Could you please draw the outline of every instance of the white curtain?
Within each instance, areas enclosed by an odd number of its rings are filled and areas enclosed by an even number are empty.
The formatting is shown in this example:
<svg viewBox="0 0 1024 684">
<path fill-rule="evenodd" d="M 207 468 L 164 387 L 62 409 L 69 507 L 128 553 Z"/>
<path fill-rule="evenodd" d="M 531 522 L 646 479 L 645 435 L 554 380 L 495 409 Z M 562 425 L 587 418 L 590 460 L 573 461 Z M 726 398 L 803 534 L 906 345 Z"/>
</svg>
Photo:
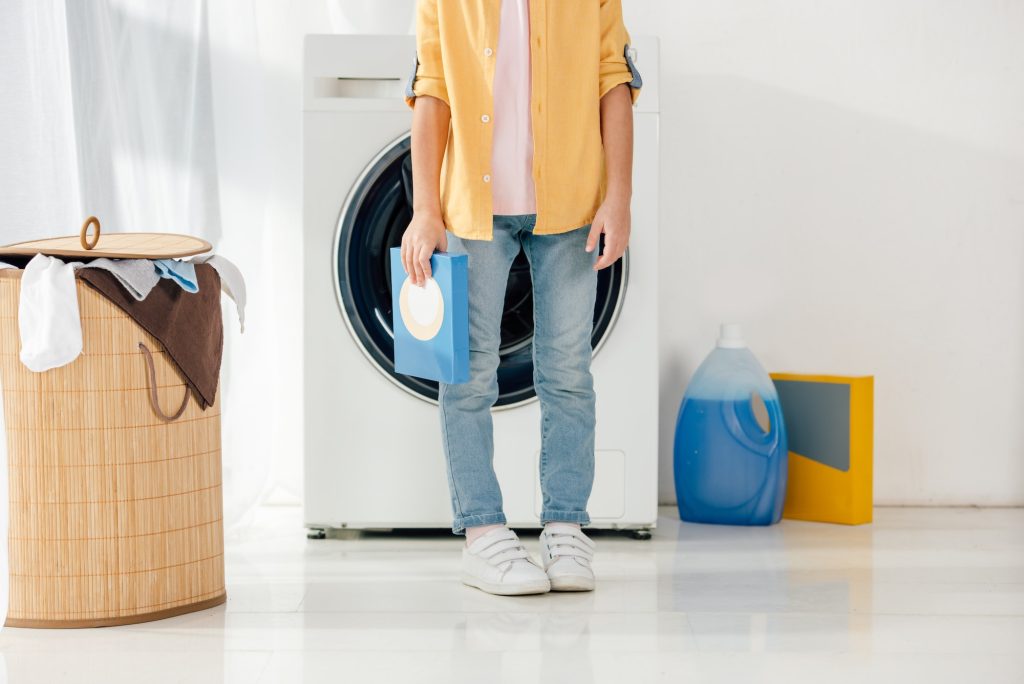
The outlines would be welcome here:
<svg viewBox="0 0 1024 684">
<path fill-rule="evenodd" d="M 0 2 L 0 194 L 0 244 L 29 237 L 42 227 L 66 226 L 79 216 L 79 194 L 66 27 L 63 2 L 38 0 L 30 2 Z M 4 437 L 0 442 L 0 541 L 0 604 L 0 630 L 7 613 L 9 599 L 7 534 L 8 530 L 8 471 L 6 441 Z M 7 679 L 6 664 L 0 652 L 0 682 Z M 0 410 L 0 436 L 4 436 L 4 418 Z"/>
<path fill-rule="evenodd" d="M 225 522 L 228 533 L 246 525 L 260 502 L 300 504 L 302 492 L 301 291 L 301 69 L 303 36 L 308 33 L 410 33 L 414 28 L 414 0 L 328 0 L 287 4 L 272 0 L 3 0 L 0 4 L 0 71 L 3 87 L 0 118 L 0 243 L 76 232 L 85 215 L 98 215 L 105 231 L 169 231 L 195 234 L 212 241 L 217 252 L 236 262 L 245 274 L 249 292 L 245 334 L 240 336 L 231 302 L 224 300 L 225 348 L 221 387 Z"/>
<path fill-rule="evenodd" d="M 63 0 L 4 0 L 0 5 L 0 155 L 0 243 L 28 239 L 42 231 L 66 230 L 81 220 L 67 35 Z"/>
</svg>

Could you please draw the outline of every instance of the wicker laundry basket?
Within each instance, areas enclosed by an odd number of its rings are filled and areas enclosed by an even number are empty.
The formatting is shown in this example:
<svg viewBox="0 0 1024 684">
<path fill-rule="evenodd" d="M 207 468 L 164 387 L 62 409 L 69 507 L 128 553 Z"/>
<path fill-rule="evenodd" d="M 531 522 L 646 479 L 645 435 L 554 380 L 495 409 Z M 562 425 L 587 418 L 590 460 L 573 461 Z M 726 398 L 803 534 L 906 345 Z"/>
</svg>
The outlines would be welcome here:
<svg viewBox="0 0 1024 684">
<path fill-rule="evenodd" d="M 100 293 L 77 280 L 84 353 L 68 365 L 42 373 L 31 372 L 20 363 L 17 318 L 21 271 L 0 269 L 0 369 L 7 434 L 10 505 L 10 605 L 5 625 L 20 627 L 93 627 L 148 621 L 219 605 L 226 600 L 224 576 L 219 399 L 204 411 L 191 399 L 180 418 L 165 423 L 151 407 L 149 370 L 139 342 L 152 349 L 159 405 L 170 413 L 181 404 L 187 386 L 177 367 L 167 358 L 160 343 Z"/>
</svg>

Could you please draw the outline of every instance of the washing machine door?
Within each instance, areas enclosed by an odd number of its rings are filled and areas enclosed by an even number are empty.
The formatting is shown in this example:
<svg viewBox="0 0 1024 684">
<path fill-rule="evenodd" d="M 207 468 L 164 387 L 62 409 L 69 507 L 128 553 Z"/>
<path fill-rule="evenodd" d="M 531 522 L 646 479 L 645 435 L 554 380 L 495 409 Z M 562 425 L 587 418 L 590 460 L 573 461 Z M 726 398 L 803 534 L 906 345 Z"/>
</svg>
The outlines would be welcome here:
<svg viewBox="0 0 1024 684">
<path fill-rule="evenodd" d="M 411 136 L 407 133 L 387 146 L 369 163 L 350 191 L 339 217 L 334 248 L 336 292 L 341 312 L 351 333 L 369 361 L 383 374 L 401 388 L 426 401 L 437 403 L 438 387 L 436 382 L 397 373 L 394 368 L 390 261 L 389 249 L 400 245 L 402 236 L 412 217 Z M 499 391 L 496 408 L 511 407 L 534 399 L 532 350 L 533 324 L 532 284 L 529 265 L 524 253 L 520 252 L 510 271 L 501 328 L 500 364 L 497 372 Z M 599 271 L 592 344 L 595 354 L 609 334 L 619 311 L 625 290 L 628 253 L 611 267 Z"/>
</svg>

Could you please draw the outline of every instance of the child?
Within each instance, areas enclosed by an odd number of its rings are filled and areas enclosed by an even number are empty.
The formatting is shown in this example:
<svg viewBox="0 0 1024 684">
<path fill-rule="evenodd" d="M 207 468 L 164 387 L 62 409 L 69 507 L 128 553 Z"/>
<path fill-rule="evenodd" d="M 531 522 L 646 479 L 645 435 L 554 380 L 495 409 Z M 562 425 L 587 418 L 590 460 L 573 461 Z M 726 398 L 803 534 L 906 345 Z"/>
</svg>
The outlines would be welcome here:
<svg viewBox="0 0 1024 684">
<path fill-rule="evenodd" d="M 469 254 L 470 382 L 439 387 L 440 417 L 454 519 L 452 531 L 464 536 L 462 582 L 488 592 L 506 595 L 594 589 L 594 543 L 580 528 L 591 521 L 586 510 L 594 475 L 595 396 L 590 366 L 597 271 L 614 263 L 624 253 L 629 239 L 632 162 L 632 108 L 641 86 L 621 13 L 621 0 L 418 0 L 416 62 L 405 91 L 405 102 L 413 108 L 412 143 L 414 214 L 401 242 L 403 266 L 415 284 L 421 285 L 431 276 L 429 258 L 435 249 Z M 543 565 L 537 564 L 506 523 L 499 486 L 493 468 L 492 407 L 496 399 L 501 320 L 509 269 L 521 248 L 530 261 L 534 300 L 534 381 L 542 412 L 540 479 L 543 494 L 541 546 Z M 604 253 L 596 250 L 602 232 L 605 236 Z"/>
</svg>

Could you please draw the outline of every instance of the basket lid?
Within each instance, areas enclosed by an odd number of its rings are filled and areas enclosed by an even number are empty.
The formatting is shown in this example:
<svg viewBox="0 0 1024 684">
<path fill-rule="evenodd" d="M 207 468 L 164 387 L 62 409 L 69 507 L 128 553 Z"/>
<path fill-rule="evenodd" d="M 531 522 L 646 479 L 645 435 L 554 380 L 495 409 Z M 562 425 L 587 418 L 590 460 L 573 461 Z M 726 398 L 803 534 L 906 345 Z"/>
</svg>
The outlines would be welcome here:
<svg viewBox="0 0 1024 684">
<path fill-rule="evenodd" d="M 211 244 L 203 239 L 183 234 L 143 232 L 133 233 L 117 233 L 104 236 L 100 241 L 100 221 L 95 217 L 89 217 L 83 225 L 79 235 L 28 241 L 0 247 L 0 256 L 32 256 L 39 253 L 46 255 L 63 257 L 160 259 L 192 256 L 213 250 Z M 90 240 L 89 228 L 95 227 Z"/>
</svg>

